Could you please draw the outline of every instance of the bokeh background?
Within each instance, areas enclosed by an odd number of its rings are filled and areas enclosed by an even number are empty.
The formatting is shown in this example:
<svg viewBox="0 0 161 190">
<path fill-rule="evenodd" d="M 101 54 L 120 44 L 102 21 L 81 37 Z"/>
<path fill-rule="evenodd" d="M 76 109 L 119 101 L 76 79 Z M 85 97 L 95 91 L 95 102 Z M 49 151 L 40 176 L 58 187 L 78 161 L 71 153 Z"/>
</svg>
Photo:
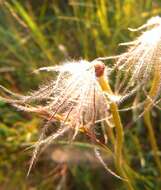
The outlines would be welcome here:
<svg viewBox="0 0 161 190">
<path fill-rule="evenodd" d="M 138 33 L 129 32 L 128 27 L 136 28 L 146 22 L 148 18 L 161 14 L 161 1 L 157 0 L 51 0 L 0 0 L 0 84 L 16 92 L 24 94 L 30 90 L 37 89 L 38 85 L 47 81 L 53 76 L 46 74 L 37 75 L 33 74 L 34 70 L 40 67 L 54 65 L 72 59 L 82 59 L 92 60 L 98 57 L 113 55 L 125 51 L 122 47 L 118 47 L 119 43 L 128 41 L 134 39 Z M 125 189 L 121 181 L 105 171 L 95 158 L 91 149 L 90 143 L 78 139 L 73 145 L 69 145 L 66 139 L 57 142 L 46 150 L 39 158 L 28 177 L 26 177 L 32 150 L 27 148 L 38 139 L 40 129 L 43 124 L 43 120 L 37 116 L 20 112 L 3 102 L 0 102 L 0 189 L 3 190 L 69 190 L 73 189 L 84 190 L 110 190 Z M 143 125 L 143 121 L 139 120 L 131 127 L 125 126 L 125 140 L 124 151 L 135 172 L 132 170 L 137 190 L 161 190 L 161 178 L 156 168 L 149 143 L 147 139 L 147 132 Z M 156 138 L 161 148 L 161 139 L 159 135 L 161 134 L 161 116 L 158 110 L 154 110 L 153 113 L 155 125 Z M 138 113 L 134 113 L 133 115 L 134 119 Z M 111 162 L 110 157 L 107 162 Z M 124 115 L 123 120 L 127 119 Z"/>
</svg>

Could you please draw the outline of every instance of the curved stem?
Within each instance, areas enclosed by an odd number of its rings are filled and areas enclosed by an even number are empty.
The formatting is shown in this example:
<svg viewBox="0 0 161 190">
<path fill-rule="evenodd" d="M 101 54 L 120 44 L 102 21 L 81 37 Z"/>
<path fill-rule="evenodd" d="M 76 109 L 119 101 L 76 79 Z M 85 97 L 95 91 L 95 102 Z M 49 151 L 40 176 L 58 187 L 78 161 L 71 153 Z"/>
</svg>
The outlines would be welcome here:
<svg viewBox="0 0 161 190">
<path fill-rule="evenodd" d="M 151 88 L 149 94 L 149 98 L 151 99 L 147 99 L 146 103 L 145 104 L 145 108 L 144 119 L 145 125 L 147 128 L 149 135 L 149 139 L 150 143 L 154 156 L 155 161 L 158 168 L 161 174 L 161 161 L 158 154 L 159 150 L 157 144 L 156 137 L 155 139 L 155 134 L 154 132 L 152 123 L 151 118 L 150 112 L 152 107 L 152 102 L 158 94 L 160 88 L 160 84 L 161 80 L 160 70 L 156 68 L 154 75 L 154 77 Z"/>
<path fill-rule="evenodd" d="M 122 150 L 124 138 L 124 135 L 122 123 L 120 117 L 118 110 L 118 107 L 116 103 L 112 102 L 111 101 L 110 108 L 113 117 L 113 121 L 115 125 L 116 129 L 116 136 L 115 153 L 115 159 L 116 157 L 115 163 L 116 167 L 118 170 L 120 174 L 123 177 L 127 179 L 127 181 L 125 181 L 126 184 L 128 189 L 131 190 L 133 190 L 132 183 L 131 185 L 130 179 L 128 179 L 128 177 L 125 172 L 122 165 Z M 98 77 L 98 81 L 100 86 L 102 90 L 110 94 L 114 94 L 113 93 L 109 84 L 106 78 L 102 75 L 103 76 Z"/>
</svg>

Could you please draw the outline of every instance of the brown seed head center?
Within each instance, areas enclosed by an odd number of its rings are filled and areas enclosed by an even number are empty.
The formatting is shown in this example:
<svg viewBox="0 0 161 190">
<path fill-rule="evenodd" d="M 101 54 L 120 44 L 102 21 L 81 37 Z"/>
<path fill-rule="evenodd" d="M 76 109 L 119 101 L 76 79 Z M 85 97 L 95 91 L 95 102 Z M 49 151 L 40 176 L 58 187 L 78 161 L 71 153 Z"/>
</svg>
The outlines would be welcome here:
<svg viewBox="0 0 161 190">
<path fill-rule="evenodd" d="M 99 61 L 95 61 L 95 63 L 94 64 L 96 77 L 101 77 L 104 73 L 105 68 L 105 64 L 103 62 Z"/>
</svg>

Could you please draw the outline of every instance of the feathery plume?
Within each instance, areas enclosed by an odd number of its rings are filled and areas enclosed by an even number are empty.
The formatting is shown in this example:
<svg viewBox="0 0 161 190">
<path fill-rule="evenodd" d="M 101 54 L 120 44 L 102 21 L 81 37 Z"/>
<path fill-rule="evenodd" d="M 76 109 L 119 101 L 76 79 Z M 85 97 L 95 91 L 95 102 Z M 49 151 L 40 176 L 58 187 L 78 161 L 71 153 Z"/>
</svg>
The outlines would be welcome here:
<svg viewBox="0 0 161 190">
<path fill-rule="evenodd" d="M 12 96 L 12 98 L 3 98 L 1 99 L 11 104 L 16 107 L 21 111 L 32 112 L 38 113 L 47 119 L 47 123 L 45 125 L 38 141 L 34 146 L 35 147 L 29 170 L 30 171 L 40 149 L 50 144 L 51 142 L 71 129 L 75 130 L 74 131 L 73 136 L 71 140 L 74 140 L 77 135 L 79 131 L 85 132 L 93 141 L 98 142 L 95 131 L 95 124 L 103 121 L 108 119 L 108 124 L 112 122 L 110 113 L 109 109 L 110 101 L 103 92 L 96 78 L 102 75 L 106 72 L 105 66 L 102 62 L 98 61 L 94 61 L 90 62 L 83 60 L 78 61 L 73 61 L 57 66 L 40 68 L 35 72 L 45 71 L 56 72 L 57 74 L 56 79 L 51 81 L 47 84 L 40 87 L 39 90 L 33 92 L 26 96 L 21 95 L 13 93 L 1 86 L 1 88 L 7 94 Z M 45 132 L 49 126 L 49 124 L 54 121 L 60 121 L 60 127 L 57 132 L 55 132 L 47 137 L 45 137 Z"/>
<path fill-rule="evenodd" d="M 150 100 L 153 105 L 156 106 L 155 103 L 159 100 L 157 100 L 160 94 L 161 88 L 161 17 L 157 16 L 148 20 L 147 23 L 136 29 L 129 29 L 132 31 L 143 31 L 140 36 L 133 41 L 125 43 L 119 44 L 122 45 L 128 46 L 128 50 L 126 52 L 119 55 L 105 58 L 106 59 L 116 59 L 116 63 L 115 67 L 117 72 L 115 86 L 115 93 L 121 95 L 120 101 L 122 101 L 128 97 L 134 94 L 139 94 L 136 92 L 142 92 L 146 98 Z M 149 91 L 149 87 L 150 89 L 149 83 L 156 75 L 157 88 L 155 84 L 153 96 L 148 97 Z"/>
<path fill-rule="evenodd" d="M 151 79 L 151 77 L 156 69 L 160 71 L 161 73 L 161 18 L 159 17 L 153 17 L 144 25 L 134 30 L 137 31 L 145 29 L 146 29 L 137 39 L 132 42 L 120 44 L 123 45 L 128 45 L 129 47 L 128 51 L 119 56 L 118 60 L 117 61 L 117 65 L 120 69 L 124 69 L 128 72 L 130 71 L 132 75 L 131 81 L 134 80 L 142 81 L 147 82 L 147 80 Z"/>
</svg>

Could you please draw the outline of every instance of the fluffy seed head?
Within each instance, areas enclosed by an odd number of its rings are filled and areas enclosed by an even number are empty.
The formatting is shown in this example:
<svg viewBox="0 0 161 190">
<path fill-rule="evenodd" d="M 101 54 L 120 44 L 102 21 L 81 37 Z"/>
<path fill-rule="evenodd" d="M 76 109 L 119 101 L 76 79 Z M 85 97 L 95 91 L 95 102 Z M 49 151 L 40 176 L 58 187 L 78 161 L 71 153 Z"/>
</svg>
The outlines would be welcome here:
<svg viewBox="0 0 161 190">
<path fill-rule="evenodd" d="M 97 77 L 106 76 L 106 72 L 105 65 L 100 61 L 94 61 L 90 62 L 83 60 L 75 61 L 67 62 L 61 65 L 50 67 L 45 67 L 38 70 L 35 72 L 44 71 L 50 71 L 58 74 L 57 75 L 56 79 L 52 80 L 35 91 L 26 96 L 19 95 L 11 92 L 3 87 L 0 86 L 3 91 L 6 91 L 6 93 L 11 95 L 15 98 L 9 99 L 3 99 L 5 100 L 21 110 L 29 112 L 34 112 L 40 114 L 46 118 L 47 118 L 47 122 L 43 129 L 38 142 L 33 146 L 35 147 L 29 170 L 29 173 L 34 162 L 40 148 L 45 147 L 58 137 L 69 131 L 74 131 L 72 138 L 73 141 L 79 131 L 81 131 L 87 134 L 93 142 L 101 143 L 97 137 L 96 127 L 96 123 L 106 120 L 108 125 L 112 127 L 112 118 L 109 110 L 110 104 L 110 98 L 107 99 L 98 82 Z M 55 121 L 59 121 L 60 127 L 57 131 L 52 133 L 47 137 L 45 137 L 45 132 L 48 128 L 50 123 Z M 96 154 L 100 161 L 105 166 L 105 164 L 98 153 L 97 149 Z M 108 170 L 107 165 L 105 168 L 113 175 L 120 177 L 109 169 Z M 106 136 L 103 131 L 102 129 L 102 133 Z"/>
<path fill-rule="evenodd" d="M 160 94 L 161 88 L 161 18 L 157 16 L 152 18 L 147 21 L 147 23 L 136 29 L 129 29 L 132 31 L 142 31 L 141 35 L 137 37 L 134 41 L 121 44 L 119 45 L 125 45 L 129 47 L 126 52 L 112 58 L 116 58 L 116 67 L 118 72 L 116 74 L 115 92 L 123 97 L 123 99 L 132 95 L 136 94 L 137 102 L 143 102 L 148 98 L 154 105 L 158 100 Z"/>
<path fill-rule="evenodd" d="M 131 82 L 137 80 L 143 82 L 147 82 L 147 80 L 150 80 L 156 69 L 160 71 L 161 73 L 161 18 L 159 17 L 153 17 L 144 25 L 134 30 L 136 31 L 146 29 L 137 39 L 131 42 L 123 44 L 121 45 L 128 45 L 129 47 L 128 51 L 124 53 L 118 58 L 117 63 L 117 64 L 120 69 L 124 69 L 128 72 L 131 72 L 132 76 Z"/>
<path fill-rule="evenodd" d="M 89 62 L 84 60 L 78 61 L 73 61 L 57 66 L 41 68 L 35 72 L 44 71 L 49 71 L 57 73 L 57 76 L 55 80 L 52 80 L 45 85 L 41 86 L 38 90 L 33 92 L 26 96 L 17 95 L 17 99 L 8 101 L 21 110 L 29 112 L 35 112 L 40 114 L 46 117 L 48 121 L 52 121 L 59 120 L 61 124 L 62 128 L 73 128 L 75 132 L 73 138 L 74 138 L 80 129 L 88 130 L 93 129 L 94 124 L 110 117 L 109 107 L 109 103 L 101 89 L 98 83 L 97 78 L 105 73 L 105 66 L 102 62 L 98 61 Z"/>
</svg>

